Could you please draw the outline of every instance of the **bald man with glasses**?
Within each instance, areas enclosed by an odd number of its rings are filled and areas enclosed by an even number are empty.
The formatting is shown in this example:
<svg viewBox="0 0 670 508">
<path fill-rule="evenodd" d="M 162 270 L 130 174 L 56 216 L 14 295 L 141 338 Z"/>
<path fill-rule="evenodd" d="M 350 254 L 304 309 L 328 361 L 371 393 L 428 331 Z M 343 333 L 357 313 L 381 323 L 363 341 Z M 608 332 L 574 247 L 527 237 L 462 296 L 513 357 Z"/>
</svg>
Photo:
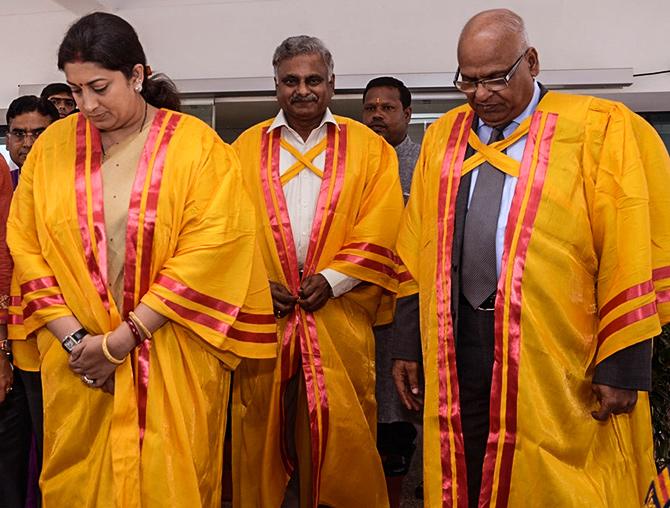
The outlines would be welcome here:
<svg viewBox="0 0 670 508">
<path fill-rule="evenodd" d="M 401 295 L 420 300 L 424 381 L 424 492 L 427 506 L 477 507 L 482 506 L 640 506 L 655 470 L 647 390 L 651 389 L 651 340 L 670 319 L 670 158 L 654 129 L 622 104 L 602 99 L 549 92 L 535 80 L 539 72 L 538 51 L 529 45 L 522 18 L 507 9 L 480 12 L 465 25 L 458 42 L 458 69 L 453 83 L 469 103 L 445 114 L 426 131 L 396 249 L 413 279 L 403 284 Z M 411 409 L 422 395 L 415 381 L 418 359 L 395 357 L 394 376 L 402 401 Z"/>
</svg>

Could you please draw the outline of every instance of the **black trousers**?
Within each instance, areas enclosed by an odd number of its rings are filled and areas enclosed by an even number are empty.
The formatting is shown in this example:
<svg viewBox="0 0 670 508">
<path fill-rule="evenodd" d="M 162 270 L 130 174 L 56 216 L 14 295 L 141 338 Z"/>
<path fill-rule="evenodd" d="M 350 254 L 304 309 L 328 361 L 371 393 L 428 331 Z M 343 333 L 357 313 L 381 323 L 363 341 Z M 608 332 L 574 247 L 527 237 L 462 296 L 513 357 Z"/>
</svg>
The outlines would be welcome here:
<svg viewBox="0 0 670 508">
<path fill-rule="evenodd" d="M 482 470 L 489 430 L 489 413 L 492 373 L 494 358 L 494 312 L 474 310 L 461 295 L 458 318 L 458 331 L 456 339 L 456 354 L 461 410 L 461 419 L 464 441 L 467 471 L 469 508 L 477 508 L 482 477 Z"/>
<path fill-rule="evenodd" d="M 41 497 L 38 482 L 42 467 L 43 453 L 43 406 L 41 376 L 40 372 L 25 371 L 19 369 L 15 369 L 15 375 L 18 373 L 22 380 L 24 385 L 33 433 L 35 437 L 37 466 L 36 467 L 36 474 L 29 478 L 29 490 L 35 494 L 37 508 L 41 507 Z"/>
<path fill-rule="evenodd" d="M 37 499 L 37 507 L 41 504 L 37 478 L 29 478 L 29 461 L 33 432 L 36 438 L 37 458 L 37 477 L 41 471 L 43 434 L 42 425 L 42 397 L 40 373 L 15 369 L 13 386 L 4 403 L 0 404 L 0 479 L 0 506 L 4 508 L 24 508 L 28 489 L 32 491 Z"/>
<path fill-rule="evenodd" d="M 25 389 L 21 376 L 15 370 L 13 387 L 0 407 L 0 479 L 0 506 L 7 508 L 24 508 L 25 504 L 28 485 L 28 471 L 31 440 L 31 423 Z"/>
</svg>

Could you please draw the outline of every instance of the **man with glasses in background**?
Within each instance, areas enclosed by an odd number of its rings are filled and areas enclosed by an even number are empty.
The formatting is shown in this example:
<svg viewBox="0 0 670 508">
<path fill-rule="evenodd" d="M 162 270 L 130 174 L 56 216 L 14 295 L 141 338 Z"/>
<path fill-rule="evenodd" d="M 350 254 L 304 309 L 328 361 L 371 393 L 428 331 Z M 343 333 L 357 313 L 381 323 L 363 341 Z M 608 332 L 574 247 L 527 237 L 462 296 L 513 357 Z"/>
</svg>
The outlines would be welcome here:
<svg viewBox="0 0 670 508">
<path fill-rule="evenodd" d="M 654 129 L 622 104 L 593 97 L 547 92 L 535 79 L 540 70 L 537 50 L 529 46 L 523 20 L 510 10 L 498 9 L 479 13 L 466 24 L 458 41 L 458 70 L 453 83 L 469 103 L 445 114 L 426 132 L 396 249 L 418 287 L 403 294 L 419 293 L 425 382 L 424 413 L 424 494 L 427 506 L 639 506 L 655 470 L 647 390 L 651 389 L 651 340 L 670 319 L 670 158 Z M 397 360 L 393 372 L 405 405 L 421 393 L 406 374 L 417 365 Z"/>
<path fill-rule="evenodd" d="M 34 348 L 34 342 L 1 340 L 0 345 L 0 380 L 9 380 L 4 388 L 4 401 L 0 403 L 0 494 L 0 506 L 8 508 L 24 508 L 27 493 L 31 492 L 38 505 L 40 499 L 37 482 L 42 459 L 42 406 L 41 383 L 39 368 L 39 354 Z M 13 188 L 17 186 L 21 169 L 34 143 L 50 124 L 59 119 L 59 114 L 52 102 L 30 95 L 25 95 L 14 100 L 9 106 L 6 116 L 8 129 L 7 136 L 7 147 L 10 157 L 10 173 Z M 29 485 L 28 468 L 32 433 L 34 433 L 37 453 L 36 474 Z M 14 351 L 10 350 L 10 342 L 14 344 Z M 0 227 L 7 227 L 3 222 Z"/>
<path fill-rule="evenodd" d="M 66 83 L 50 83 L 41 92 L 40 97 L 49 101 L 57 108 L 60 118 L 63 118 L 71 114 L 77 110 L 75 101 L 70 88 Z"/>
<path fill-rule="evenodd" d="M 34 143 L 41 133 L 53 122 L 60 118 L 59 112 L 53 104 L 48 100 L 31 95 L 24 95 L 14 100 L 8 108 L 6 116 L 8 132 L 6 145 L 10 156 L 10 172 L 14 188 L 16 188 L 20 171 Z"/>
</svg>

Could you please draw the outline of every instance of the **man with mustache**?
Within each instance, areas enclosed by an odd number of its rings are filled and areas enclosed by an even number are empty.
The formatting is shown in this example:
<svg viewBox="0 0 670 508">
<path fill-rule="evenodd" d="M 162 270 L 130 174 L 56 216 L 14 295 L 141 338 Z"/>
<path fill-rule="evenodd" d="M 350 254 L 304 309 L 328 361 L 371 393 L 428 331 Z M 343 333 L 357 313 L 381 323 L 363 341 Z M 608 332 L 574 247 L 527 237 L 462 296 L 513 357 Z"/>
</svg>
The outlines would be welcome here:
<svg viewBox="0 0 670 508">
<path fill-rule="evenodd" d="M 418 322 L 418 298 L 408 298 L 400 300 L 393 324 L 375 328 L 378 419 L 378 447 L 384 467 L 391 508 L 399 506 L 402 482 L 409 469 L 415 445 L 416 430 L 413 422 L 420 423 L 417 411 L 420 407 L 417 402 L 411 412 L 404 407 L 394 386 L 392 375 L 392 353 L 397 358 L 411 361 L 413 382 L 418 385 L 420 350 L 420 340 L 418 327 L 412 330 L 402 330 L 397 324 L 404 321 Z M 403 82 L 393 77 L 384 76 L 372 79 L 366 86 L 363 96 L 363 122 L 393 146 L 398 157 L 400 180 L 405 200 L 409 195 L 412 176 L 421 146 L 410 139 L 408 129 L 412 113 L 410 92 Z M 409 333 L 410 337 L 397 337 L 403 333 Z M 400 347 L 391 347 L 395 341 Z"/>
<path fill-rule="evenodd" d="M 466 23 L 459 38 L 454 86 L 464 94 L 468 103 L 443 115 L 426 133 L 398 239 L 398 253 L 417 284 L 420 301 L 425 384 L 424 411 L 424 496 L 427 506 L 475 507 L 480 506 L 640 506 L 655 469 L 647 390 L 651 388 L 651 340 L 670 319 L 670 159 L 655 129 L 619 102 L 547 91 L 535 79 L 540 69 L 537 49 L 530 47 L 522 18 L 507 9 L 495 9 L 478 13 Z M 406 380 L 401 389 L 407 396 L 412 386 Z"/>
<path fill-rule="evenodd" d="M 300 506 L 388 507 L 383 469 L 375 445 L 376 419 L 373 323 L 390 321 L 393 296 L 397 287 L 396 260 L 393 247 L 403 205 L 395 152 L 391 146 L 365 126 L 350 119 L 333 115 L 328 107 L 334 92 L 333 56 L 320 40 L 306 35 L 287 38 L 276 49 L 273 59 L 277 99 L 281 109 L 277 116 L 247 130 L 234 144 L 243 165 L 245 180 L 257 205 L 262 248 L 279 328 L 279 352 L 277 360 L 243 361 L 235 373 L 233 436 L 234 504 L 240 507 L 290 506 L 287 492 L 299 491 Z"/>
<path fill-rule="evenodd" d="M 15 341 L 0 340 L 0 377 L 11 381 L 0 398 L 5 397 L 0 407 L 0 478 L 5 479 L 0 484 L 0 498 L 4 507 L 24 507 L 27 489 L 32 490 L 39 503 L 39 493 L 37 481 L 28 487 L 28 467 L 32 432 L 36 437 L 38 476 L 42 460 L 42 404 L 41 381 L 38 362 L 32 361 L 38 357 L 37 351 L 27 351 L 22 340 L 18 345 L 21 349 L 15 348 L 12 367 L 4 351 L 10 352 L 10 344 Z M 9 106 L 6 116 L 8 130 L 7 135 L 7 147 L 10 157 L 10 172 L 11 182 L 10 191 L 18 185 L 20 172 L 35 142 L 51 123 L 59 119 L 58 111 L 52 103 L 31 95 L 17 97 Z M 5 272 L 11 272 L 11 265 L 2 267 Z M 4 222 L 0 227 L 6 228 Z M 8 338 L 5 334 L 1 339 Z"/>
</svg>

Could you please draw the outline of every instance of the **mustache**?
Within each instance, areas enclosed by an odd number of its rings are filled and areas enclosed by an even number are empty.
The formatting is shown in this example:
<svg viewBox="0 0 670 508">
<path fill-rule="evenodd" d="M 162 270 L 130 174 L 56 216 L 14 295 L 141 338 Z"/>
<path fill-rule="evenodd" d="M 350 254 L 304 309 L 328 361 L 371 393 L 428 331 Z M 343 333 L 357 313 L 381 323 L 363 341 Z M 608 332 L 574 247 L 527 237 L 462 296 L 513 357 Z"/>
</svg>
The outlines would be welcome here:
<svg viewBox="0 0 670 508">
<path fill-rule="evenodd" d="M 376 121 L 374 122 L 373 122 L 368 125 L 370 128 L 379 127 L 383 128 L 387 128 L 387 125 L 383 122 Z"/>
<path fill-rule="evenodd" d="M 291 104 L 302 102 L 318 102 L 318 98 L 314 93 L 310 93 L 306 95 L 295 95 L 291 96 L 290 101 Z"/>
</svg>

